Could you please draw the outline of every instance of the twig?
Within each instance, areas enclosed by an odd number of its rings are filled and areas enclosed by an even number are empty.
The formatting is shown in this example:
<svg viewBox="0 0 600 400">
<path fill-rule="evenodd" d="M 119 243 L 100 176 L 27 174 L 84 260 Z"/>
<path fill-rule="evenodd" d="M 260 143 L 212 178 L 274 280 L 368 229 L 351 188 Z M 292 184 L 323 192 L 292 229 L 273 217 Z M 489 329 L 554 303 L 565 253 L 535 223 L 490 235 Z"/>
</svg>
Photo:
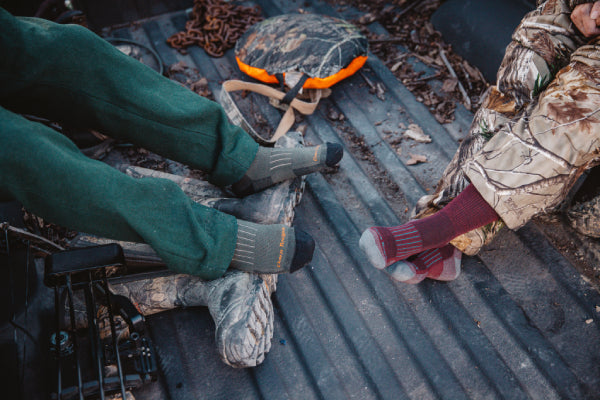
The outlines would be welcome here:
<svg viewBox="0 0 600 400">
<path fill-rule="evenodd" d="M 457 79 L 459 89 L 465 100 L 467 110 L 471 110 L 472 105 L 469 97 L 466 91 L 458 78 L 456 73 L 447 58 L 443 49 L 441 45 L 438 44 L 439 52 L 441 58 L 447 68 L 452 76 Z"/>
<path fill-rule="evenodd" d="M 434 73 L 434 74 L 422 77 L 412 80 L 408 81 L 407 84 L 410 84 L 424 82 L 428 80 L 434 79 L 440 77 L 441 73 L 439 72 Z"/>
<path fill-rule="evenodd" d="M 391 38 L 383 39 L 370 39 L 369 42 L 371 44 L 383 44 L 381 43 L 390 44 L 402 44 L 406 40 L 398 37 L 389 37 Z"/>
<path fill-rule="evenodd" d="M 371 89 L 376 91 L 377 89 L 377 87 L 366 77 L 362 71 L 360 71 L 360 74 Z"/>
<path fill-rule="evenodd" d="M 473 88 L 471 82 L 470 76 L 463 64 L 460 64 L 462 70 L 465 75 L 466 79 L 468 85 L 470 90 L 474 89 Z"/>
<path fill-rule="evenodd" d="M 368 79 L 363 73 L 361 70 L 360 73 L 361 75 L 365 81 L 369 86 L 376 96 L 376 97 L 382 101 L 385 101 L 385 95 L 384 97 L 385 90 L 383 86 L 380 82 L 377 82 L 377 84 L 375 84 Z"/>
<path fill-rule="evenodd" d="M 404 9 L 397 14 L 394 18 L 393 23 L 396 23 L 400 18 L 417 5 L 420 3 L 418 2 L 420 1 L 416 0 L 414 1 Z"/>
</svg>

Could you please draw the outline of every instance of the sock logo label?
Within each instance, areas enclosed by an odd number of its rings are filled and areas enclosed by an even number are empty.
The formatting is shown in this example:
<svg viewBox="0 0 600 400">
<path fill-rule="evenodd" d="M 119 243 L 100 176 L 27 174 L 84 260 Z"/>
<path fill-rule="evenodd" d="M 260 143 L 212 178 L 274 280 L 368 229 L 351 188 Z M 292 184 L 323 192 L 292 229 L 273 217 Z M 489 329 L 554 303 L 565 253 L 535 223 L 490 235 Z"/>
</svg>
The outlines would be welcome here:
<svg viewBox="0 0 600 400">
<path fill-rule="evenodd" d="M 277 263 L 277 268 L 281 268 L 281 264 L 283 257 L 285 238 L 286 236 L 285 227 L 282 227 L 280 244 L 279 245 L 280 248 L 279 255 Z"/>
<path fill-rule="evenodd" d="M 313 161 L 316 162 L 318 162 L 318 154 L 319 148 L 322 146 L 320 145 L 316 147 L 313 157 Z"/>
</svg>

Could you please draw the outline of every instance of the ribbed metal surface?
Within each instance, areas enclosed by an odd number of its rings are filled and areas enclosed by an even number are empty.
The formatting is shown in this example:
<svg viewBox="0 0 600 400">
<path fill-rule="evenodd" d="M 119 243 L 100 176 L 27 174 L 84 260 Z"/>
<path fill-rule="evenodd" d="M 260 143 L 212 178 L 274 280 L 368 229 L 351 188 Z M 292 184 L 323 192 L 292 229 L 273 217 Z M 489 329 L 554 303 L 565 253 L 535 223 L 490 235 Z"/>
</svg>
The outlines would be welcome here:
<svg viewBox="0 0 600 400">
<path fill-rule="evenodd" d="M 375 56 L 371 56 L 362 72 L 336 85 L 330 98 L 323 100 L 317 113 L 303 120 L 307 125 L 306 140 L 311 143 L 330 141 L 344 144 L 346 152 L 338 173 L 308 177 L 307 192 L 297 211 L 296 225 L 312 234 L 318 244 L 312 266 L 290 276 L 282 276 L 273 299 L 277 310 L 273 346 L 264 363 L 255 369 L 234 370 L 220 362 L 214 349 L 214 325 L 206 310 L 179 310 L 150 317 L 151 329 L 157 348 L 162 374 L 160 382 L 135 394 L 137 399 L 253 399 L 369 399 L 490 398 L 579 399 L 600 397 L 600 315 L 595 308 L 600 305 L 600 297 L 532 223 L 516 233 L 506 231 L 477 257 L 464 257 L 462 275 L 452 283 L 426 281 L 416 286 L 396 284 L 383 273 L 371 267 L 357 245 L 360 234 L 367 226 L 396 224 L 407 220 L 416 200 L 434 186 L 469 125 L 469 113 L 460 109 L 455 123 L 442 127 Z M 141 28 L 123 28 L 113 34 L 134 39 L 153 46 L 167 66 L 182 60 L 205 76 L 213 93 L 219 93 L 221 81 L 234 77 L 242 78 L 231 52 L 221 59 L 209 58 L 201 49 L 191 48 L 185 57 L 167 46 L 164 39 L 183 28 L 187 17 L 182 11 L 141 22 Z M 415 122 L 434 139 L 432 143 L 404 147 L 400 156 L 383 141 L 386 129 Z M 336 16 L 336 10 L 318 1 L 258 1 L 267 17 L 299 9 Z M 260 99 L 257 103 L 270 125 L 275 125 L 280 114 Z M 371 94 L 364 78 L 385 85 L 385 102 Z M 429 162 L 407 167 L 408 152 L 427 155 Z M 354 142 L 362 138 L 373 157 L 366 161 Z M 331 121 L 327 116 L 332 108 L 346 117 L 343 121 Z M 392 195 L 382 185 L 397 185 L 400 192 Z"/>
</svg>

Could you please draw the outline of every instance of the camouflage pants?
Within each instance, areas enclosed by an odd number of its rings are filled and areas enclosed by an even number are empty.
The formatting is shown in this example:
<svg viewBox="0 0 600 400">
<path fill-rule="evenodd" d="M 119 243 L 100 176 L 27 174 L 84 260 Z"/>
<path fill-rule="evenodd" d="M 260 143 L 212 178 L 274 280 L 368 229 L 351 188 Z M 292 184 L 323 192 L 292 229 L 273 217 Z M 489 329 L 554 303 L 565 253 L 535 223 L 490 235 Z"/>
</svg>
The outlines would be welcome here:
<svg viewBox="0 0 600 400">
<path fill-rule="evenodd" d="M 489 89 L 480 108 L 475 116 L 468 136 L 462 143 L 443 175 L 434 194 L 426 196 L 419 201 L 417 207 L 418 218 L 428 215 L 445 205 L 471 182 L 488 203 L 496 210 L 502 220 L 470 232 L 453 240 L 452 244 L 468 255 L 476 254 L 482 246 L 490 241 L 503 225 L 515 230 L 524 225 L 535 215 L 552 209 L 561 203 L 579 176 L 600 159 L 600 73 L 597 69 L 600 64 L 600 40 L 574 48 L 580 39 L 573 31 L 564 5 L 549 1 L 527 16 L 514 34 L 498 74 L 498 84 Z M 553 69 L 559 71 L 553 77 Z"/>
</svg>

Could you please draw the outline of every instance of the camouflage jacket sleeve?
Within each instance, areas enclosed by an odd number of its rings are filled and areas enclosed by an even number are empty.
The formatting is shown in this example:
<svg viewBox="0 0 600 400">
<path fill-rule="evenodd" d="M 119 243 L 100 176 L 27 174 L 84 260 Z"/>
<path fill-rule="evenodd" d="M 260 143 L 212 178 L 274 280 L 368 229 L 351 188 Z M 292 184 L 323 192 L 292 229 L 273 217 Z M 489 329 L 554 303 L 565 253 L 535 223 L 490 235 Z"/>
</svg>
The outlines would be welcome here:
<svg viewBox="0 0 600 400">
<path fill-rule="evenodd" d="M 567 2 L 570 8 L 572 9 L 576 6 L 582 4 L 595 2 L 596 1 L 582 0 L 569 0 Z M 538 3 L 541 3 L 543 1 L 538 1 Z"/>
<path fill-rule="evenodd" d="M 497 87 L 500 92 L 513 98 L 517 112 L 533 100 L 539 93 L 553 78 L 557 71 L 566 65 L 572 52 L 583 43 L 583 38 L 569 19 L 572 9 L 575 5 L 585 2 L 578 0 L 547 0 L 538 2 L 538 7 L 526 15 L 512 35 L 512 41 L 508 46 L 497 76 Z"/>
</svg>

